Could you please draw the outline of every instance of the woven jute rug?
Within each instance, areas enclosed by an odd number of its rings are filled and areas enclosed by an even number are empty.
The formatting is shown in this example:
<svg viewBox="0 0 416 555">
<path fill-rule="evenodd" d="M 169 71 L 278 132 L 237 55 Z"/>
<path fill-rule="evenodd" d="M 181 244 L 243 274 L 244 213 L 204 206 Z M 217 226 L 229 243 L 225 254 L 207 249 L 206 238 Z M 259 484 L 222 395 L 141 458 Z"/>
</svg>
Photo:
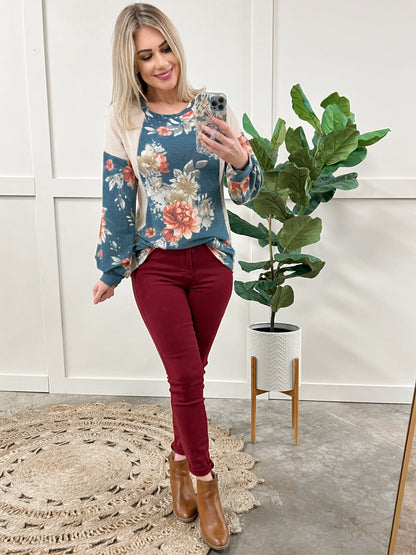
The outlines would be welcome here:
<svg viewBox="0 0 416 555">
<path fill-rule="evenodd" d="M 103 555 L 134 554 L 200 555 L 209 553 L 209 549 L 200 534 L 199 519 L 189 524 L 182 523 L 173 515 L 168 470 L 168 457 L 172 440 L 171 412 L 154 405 L 135 406 L 128 403 L 92 403 L 79 406 L 59 405 L 43 410 L 28 410 L 0 419 L 0 554 L 38 555 L 97 554 Z M 259 505 L 250 491 L 261 481 L 250 471 L 257 460 L 243 451 L 244 438 L 232 436 L 227 428 L 209 424 L 210 450 L 219 478 L 219 487 L 225 514 L 231 533 L 241 532 L 238 515 Z"/>
</svg>

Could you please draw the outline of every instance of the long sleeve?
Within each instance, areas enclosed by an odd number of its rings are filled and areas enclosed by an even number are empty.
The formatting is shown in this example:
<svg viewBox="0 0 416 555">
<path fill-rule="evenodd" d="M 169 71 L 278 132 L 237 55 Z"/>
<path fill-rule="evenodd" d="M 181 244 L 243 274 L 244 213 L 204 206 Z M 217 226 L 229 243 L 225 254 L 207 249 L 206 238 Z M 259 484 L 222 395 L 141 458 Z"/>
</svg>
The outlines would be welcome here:
<svg viewBox="0 0 416 555">
<path fill-rule="evenodd" d="M 105 149 L 103 159 L 103 178 L 102 211 L 98 245 L 96 251 L 96 257 L 97 267 L 103 272 L 100 280 L 110 286 L 117 286 L 124 277 L 128 276 L 132 254 L 135 234 L 137 183 L 131 164 L 128 159 L 117 131 L 117 127 L 110 112 L 107 123 Z"/>
<path fill-rule="evenodd" d="M 263 175 L 258 161 L 248 140 L 242 133 L 235 117 L 231 110 L 228 110 L 228 116 L 227 121 L 233 131 L 238 138 L 241 145 L 247 152 L 249 159 L 246 167 L 241 170 L 237 170 L 228 164 L 226 166 L 225 177 L 230 197 L 235 204 L 243 204 L 248 202 L 256 197 L 263 183 Z"/>
</svg>

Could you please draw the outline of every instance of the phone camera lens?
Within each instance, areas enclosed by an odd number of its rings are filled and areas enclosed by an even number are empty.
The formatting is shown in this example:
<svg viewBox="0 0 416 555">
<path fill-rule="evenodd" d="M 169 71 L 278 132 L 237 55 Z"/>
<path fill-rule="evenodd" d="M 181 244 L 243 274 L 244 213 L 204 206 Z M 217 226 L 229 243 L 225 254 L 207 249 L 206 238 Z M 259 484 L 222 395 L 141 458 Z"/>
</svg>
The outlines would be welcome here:
<svg viewBox="0 0 416 555">
<path fill-rule="evenodd" d="M 221 102 L 221 105 L 224 101 L 224 98 L 222 97 L 221 96 L 218 100 L 220 104 Z"/>
<path fill-rule="evenodd" d="M 212 106 L 216 107 L 218 103 L 216 102 L 218 101 L 214 100 L 212 102 Z"/>
<path fill-rule="evenodd" d="M 223 110 L 224 109 L 224 105 L 222 104 L 221 103 L 218 107 L 219 110 Z"/>
</svg>

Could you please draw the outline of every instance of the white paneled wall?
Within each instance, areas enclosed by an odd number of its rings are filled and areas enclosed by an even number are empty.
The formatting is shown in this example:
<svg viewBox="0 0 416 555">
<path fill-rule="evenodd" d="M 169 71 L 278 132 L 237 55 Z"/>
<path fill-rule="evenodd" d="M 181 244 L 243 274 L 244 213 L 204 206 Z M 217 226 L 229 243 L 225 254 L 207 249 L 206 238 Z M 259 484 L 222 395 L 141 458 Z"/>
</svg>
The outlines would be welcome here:
<svg viewBox="0 0 416 555">
<path fill-rule="evenodd" d="M 303 281 L 296 287 L 296 304 L 279 315 L 280 319 L 302 324 L 304 345 L 302 398 L 409 402 L 415 374 L 407 347 L 416 333 L 416 303 L 411 276 L 416 272 L 415 235 L 416 162 L 411 152 L 411 85 L 406 57 L 414 59 L 415 47 L 411 26 L 416 11 L 411 0 L 352 2 L 347 4 L 325 0 L 310 5 L 302 0 L 210 0 L 160 0 L 153 2 L 173 19 L 180 31 L 187 55 L 191 83 L 226 92 L 239 119 L 246 110 L 263 133 L 269 134 L 277 114 L 290 122 L 290 85 L 300 82 L 316 109 L 324 96 L 336 89 L 352 99 L 362 131 L 391 126 L 392 134 L 370 150 L 368 160 L 362 166 L 360 188 L 318 209 L 325 223 L 322 241 L 308 250 L 328 262 L 319 279 Z M 93 307 L 91 288 L 99 275 L 93 261 L 99 222 L 101 186 L 100 181 L 104 118 L 111 93 L 111 36 L 115 18 L 127 2 L 119 0 L 0 0 L 1 19 L 7 22 L 0 37 L 2 75 L 0 123 L 0 220 L 2 273 L 0 295 L 0 389 L 136 395 L 168 395 L 168 390 L 162 365 L 136 309 L 129 280 L 122 282 L 111 301 Z M 267 310 L 233 296 L 214 345 L 206 375 L 206 396 L 249 397 L 246 327 L 250 322 L 268 319 Z M 239 259 L 256 258 L 256 247 L 246 238 L 233 238 Z M 244 277 L 237 266 L 236 277 Z M 384 47 L 387 32 L 389 48 Z"/>
</svg>

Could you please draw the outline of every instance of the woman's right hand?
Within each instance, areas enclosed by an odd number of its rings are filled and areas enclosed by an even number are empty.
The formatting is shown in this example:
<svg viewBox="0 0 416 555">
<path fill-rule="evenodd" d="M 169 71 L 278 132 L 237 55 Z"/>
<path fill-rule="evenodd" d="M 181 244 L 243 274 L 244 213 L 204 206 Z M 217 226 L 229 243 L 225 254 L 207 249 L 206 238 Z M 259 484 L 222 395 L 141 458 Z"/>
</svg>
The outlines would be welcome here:
<svg viewBox="0 0 416 555">
<path fill-rule="evenodd" d="M 115 286 L 109 286 L 100 280 L 95 283 L 92 289 L 93 295 L 93 301 L 95 305 L 110 298 L 114 295 Z"/>
</svg>

